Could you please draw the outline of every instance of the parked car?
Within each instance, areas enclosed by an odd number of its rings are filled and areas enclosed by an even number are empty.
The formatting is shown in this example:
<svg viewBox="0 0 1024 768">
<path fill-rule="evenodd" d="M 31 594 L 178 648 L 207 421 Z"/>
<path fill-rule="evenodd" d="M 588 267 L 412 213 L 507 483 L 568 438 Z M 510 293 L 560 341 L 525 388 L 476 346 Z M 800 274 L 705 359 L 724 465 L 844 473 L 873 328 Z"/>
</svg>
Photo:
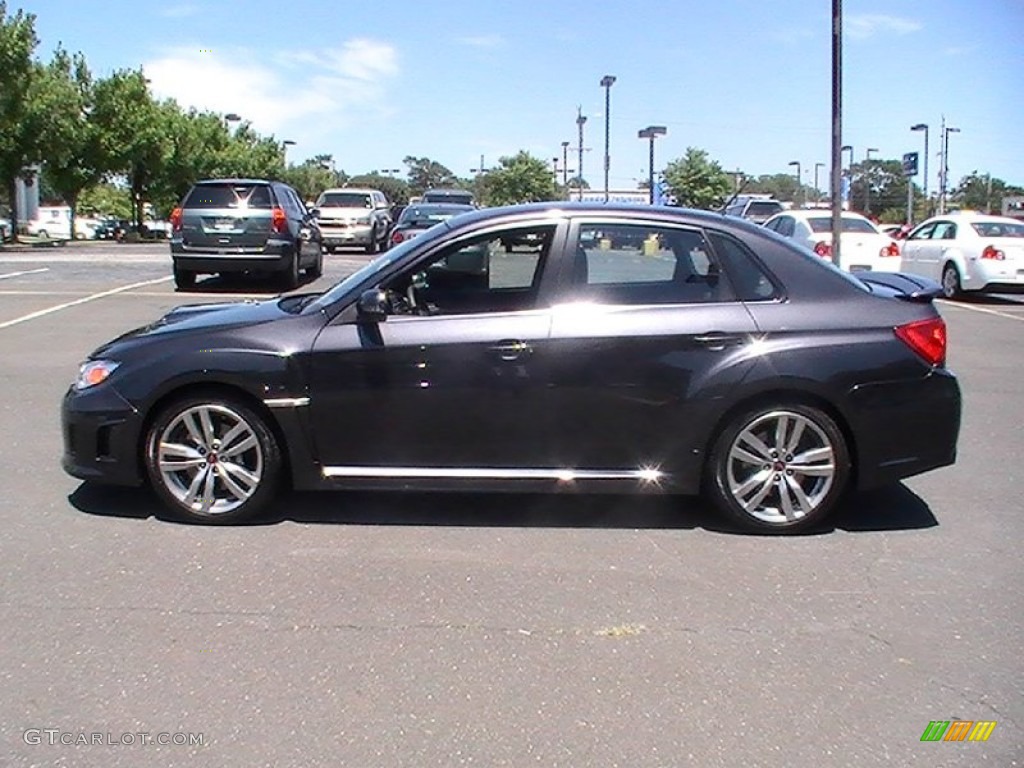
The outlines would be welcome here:
<svg viewBox="0 0 1024 768">
<path fill-rule="evenodd" d="M 256 179 L 215 179 L 196 183 L 171 215 L 171 251 L 175 284 L 180 289 L 192 288 L 199 273 L 273 272 L 282 276 L 287 288 L 297 286 L 302 269 L 311 277 L 318 277 L 322 272 L 321 234 L 315 217 L 307 210 L 294 190 L 283 183 Z"/>
<path fill-rule="evenodd" d="M 405 207 L 392 229 L 390 241 L 392 245 L 396 245 L 417 235 L 435 225 L 452 217 L 476 209 L 470 205 L 451 204 L 443 203 L 437 204 L 421 203 Z"/>
<path fill-rule="evenodd" d="M 126 219 L 106 218 L 100 220 L 94 230 L 94 237 L 97 239 L 120 241 L 131 228 L 131 222 Z"/>
<path fill-rule="evenodd" d="M 773 216 L 785 210 L 783 203 L 774 199 L 769 195 L 741 195 L 732 200 L 723 212 L 728 215 L 746 219 L 756 223 L 764 223 Z"/>
<path fill-rule="evenodd" d="M 426 190 L 422 196 L 421 202 L 426 203 L 445 203 L 466 205 L 475 207 L 475 202 L 473 193 L 468 190 L 435 188 Z"/>
<path fill-rule="evenodd" d="M 67 206 L 40 206 L 33 219 L 29 220 L 26 226 L 26 234 L 43 239 L 71 239 L 71 208 Z M 93 239 L 95 232 L 92 220 L 82 216 L 77 216 L 75 226 L 76 237 L 80 239 Z"/>
<path fill-rule="evenodd" d="M 1013 218 L 968 212 L 957 212 L 931 218 L 923 222 L 908 235 L 902 246 L 902 270 L 941 281 L 944 297 L 953 299 L 966 292 L 1024 289 L 1024 222 Z"/>
<path fill-rule="evenodd" d="M 841 215 L 841 260 L 843 268 L 849 271 L 900 271 L 900 245 L 891 237 L 882 233 L 868 218 L 856 213 L 843 211 Z M 833 257 L 832 220 L 830 211 L 818 209 L 806 210 L 792 210 L 776 215 L 764 223 L 765 227 L 795 241 L 821 257 L 831 261 Z"/>
<path fill-rule="evenodd" d="M 451 219 L 399 245 L 322 293 L 297 294 L 268 300 L 182 307 L 95 350 L 63 400 L 64 469 L 77 478 L 123 484 L 148 483 L 173 514 L 193 522 L 224 523 L 254 516 L 287 484 L 297 489 L 522 490 L 678 493 L 704 492 L 720 511 L 752 531 L 792 532 L 820 523 L 849 489 L 879 486 L 955 462 L 961 403 L 957 379 L 945 366 L 946 326 L 931 302 L 941 286 L 925 278 L 873 272 L 851 276 L 767 229 L 717 214 L 664 207 L 555 202 L 475 211 Z M 585 247 L 589 231 L 631 230 L 659 246 L 655 252 Z M 505 252 L 501 242 L 534 233 L 543 247 Z"/>
<path fill-rule="evenodd" d="M 378 190 L 357 188 L 326 189 L 318 198 L 314 210 L 322 232 L 324 245 L 328 253 L 334 253 L 338 247 L 364 247 L 367 253 L 376 253 L 386 248 L 391 227 L 390 205 L 383 193 Z"/>
</svg>

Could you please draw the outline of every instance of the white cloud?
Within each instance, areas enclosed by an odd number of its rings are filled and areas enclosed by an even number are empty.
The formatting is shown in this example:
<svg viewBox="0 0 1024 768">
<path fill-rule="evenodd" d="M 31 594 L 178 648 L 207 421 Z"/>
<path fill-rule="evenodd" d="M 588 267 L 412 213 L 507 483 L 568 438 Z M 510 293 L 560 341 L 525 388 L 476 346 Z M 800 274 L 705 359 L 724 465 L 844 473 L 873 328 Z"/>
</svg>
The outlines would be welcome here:
<svg viewBox="0 0 1024 768">
<path fill-rule="evenodd" d="M 860 14 L 846 17 L 844 24 L 845 31 L 852 39 L 867 39 L 878 34 L 903 35 L 918 31 L 923 27 L 920 23 L 913 20 L 881 14 Z"/>
<path fill-rule="evenodd" d="M 470 36 L 458 38 L 458 43 L 472 47 L 490 49 L 501 47 L 505 43 L 501 36 L 494 34 L 488 35 Z"/>
<path fill-rule="evenodd" d="M 142 65 L 156 96 L 174 98 L 182 106 L 240 115 L 260 133 L 295 136 L 309 129 L 309 120 L 335 127 L 387 111 L 385 100 L 388 82 L 399 72 L 397 52 L 389 44 L 363 39 L 347 41 L 339 50 L 283 52 L 269 61 L 265 55 L 249 49 L 224 49 L 176 48 Z"/>
<path fill-rule="evenodd" d="M 159 15 L 168 18 L 183 18 L 196 15 L 200 10 L 197 5 L 184 4 L 180 4 L 168 5 L 162 8 L 158 11 Z"/>
</svg>

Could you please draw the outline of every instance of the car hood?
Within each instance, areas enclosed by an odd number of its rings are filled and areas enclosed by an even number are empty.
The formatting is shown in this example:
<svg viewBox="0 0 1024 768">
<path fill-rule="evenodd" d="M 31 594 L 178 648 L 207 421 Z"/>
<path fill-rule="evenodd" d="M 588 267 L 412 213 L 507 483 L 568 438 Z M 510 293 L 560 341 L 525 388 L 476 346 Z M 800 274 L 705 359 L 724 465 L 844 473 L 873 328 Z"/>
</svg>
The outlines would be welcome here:
<svg viewBox="0 0 1024 768">
<path fill-rule="evenodd" d="M 175 308 L 151 324 L 132 330 L 97 349 L 91 357 L 98 358 L 109 356 L 116 357 L 116 353 L 149 341 L 173 334 L 199 333 L 208 334 L 217 330 L 262 324 L 297 315 L 282 309 L 280 299 L 268 300 L 247 300 L 207 304 L 186 305 Z"/>
</svg>

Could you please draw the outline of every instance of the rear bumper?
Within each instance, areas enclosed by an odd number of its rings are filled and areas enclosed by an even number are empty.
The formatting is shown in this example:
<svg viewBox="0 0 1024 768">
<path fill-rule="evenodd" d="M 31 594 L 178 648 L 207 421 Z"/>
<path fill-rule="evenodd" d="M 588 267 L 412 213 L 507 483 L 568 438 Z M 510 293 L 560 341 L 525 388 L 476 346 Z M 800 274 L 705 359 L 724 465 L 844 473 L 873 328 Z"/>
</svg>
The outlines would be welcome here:
<svg viewBox="0 0 1024 768">
<path fill-rule="evenodd" d="M 63 399 L 61 415 L 63 442 L 62 466 L 65 472 L 79 479 L 117 485 L 139 485 L 143 482 L 138 447 L 142 419 L 138 411 L 111 387 L 102 385 L 94 389 L 77 392 L 70 388 Z"/>
<path fill-rule="evenodd" d="M 862 490 L 893 483 L 905 478 L 955 463 L 961 418 L 961 392 L 955 375 L 944 369 L 934 369 L 923 379 L 874 383 L 854 388 L 849 394 L 850 417 L 855 436 L 858 472 L 857 485 Z"/>
<path fill-rule="evenodd" d="M 289 240 L 268 240 L 265 246 L 254 248 L 218 248 L 189 246 L 179 239 L 171 241 L 171 253 L 174 264 L 177 269 L 196 272 L 213 272 L 217 273 L 249 271 L 283 271 L 289 269 L 295 252 L 295 245 Z"/>
</svg>

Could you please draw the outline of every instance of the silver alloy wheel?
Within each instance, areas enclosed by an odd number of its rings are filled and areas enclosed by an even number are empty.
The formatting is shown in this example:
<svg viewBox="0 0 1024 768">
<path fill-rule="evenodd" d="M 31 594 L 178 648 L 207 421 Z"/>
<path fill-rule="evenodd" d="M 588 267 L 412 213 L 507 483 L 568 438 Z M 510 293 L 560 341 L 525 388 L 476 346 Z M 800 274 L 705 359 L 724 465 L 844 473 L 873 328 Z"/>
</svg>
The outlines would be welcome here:
<svg viewBox="0 0 1024 768">
<path fill-rule="evenodd" d="M 247 501 L 259 488 L 264 469 L 263 449 L 253 427 L 237 412 L 223 405 L 203 404 L 189 407 L 174 417 L 159 435 L 156 456 L 161 481 L 167 490 L 180 504 L 194 512 L 211 515 L 231 512 Z"/>
<path fill-rule="evenodd" d="M 836 452 L 831 440 L 815 422 L 802 414 L 786 410 L 776 410 L 759 416 L 741 430 L 730 444 L 727 462 L 727 481 L 729 493 L 746 514 L 766 523 L 779 525 L 798 521 L 815 511 L 827 496 L 836 476 Z"/>
<path fill-rule="evenodd" d="M 959 274 L 955 266 L 951 265 L 947 265 L 943 273 L 942 284 L 944 297 L 948 299 L 955 298 L 960 292 L 960 283 Z"/>
</svg>

